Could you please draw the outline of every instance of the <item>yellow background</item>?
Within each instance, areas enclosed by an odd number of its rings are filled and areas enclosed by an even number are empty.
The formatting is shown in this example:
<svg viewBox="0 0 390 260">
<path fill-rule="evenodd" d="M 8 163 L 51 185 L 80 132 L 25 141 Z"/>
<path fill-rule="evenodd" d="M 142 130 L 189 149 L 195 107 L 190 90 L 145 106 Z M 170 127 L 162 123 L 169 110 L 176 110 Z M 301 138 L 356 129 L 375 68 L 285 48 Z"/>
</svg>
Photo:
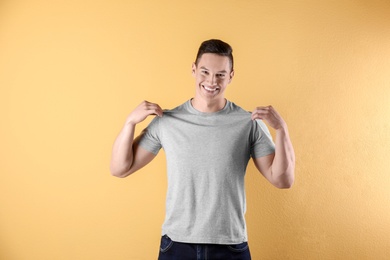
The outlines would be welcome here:
<svg viewBox="0 0 390 260">
<path fill-rule="evenodd" d="M 144 99 L 158 103 L 164 108 L 172 108 L 191 98 L 194 92 L 191 64 L 201 41 L 212 38 L 221 38 L 234 47 L 236 76 L 226 92 L 226 97 L 250 111 L 256 106 L 272 104 L 283 116 L 288 123 L 297 158 L 296 181 L 291 190 L 279 190 L 271 186 L 249 163 L 246 181 L 248 209 L 247 217 L 252 259 L 389 259 L 390 247 L 390 2 L 386 0 L 295 1 L 267 0 L 131 1 L 1 0 L 0 8 L 0 259 L 15 260 L 156 259 L 164 214 L 166 181 L 165 172 L 165 158 L 163 152 L 146 168 L 126 179 L 113 178 L 108 171 L 112 144 L 128 113 Z M 149 119 L 137 128 L 138 132 L 148 124 Z"/>
</svg>

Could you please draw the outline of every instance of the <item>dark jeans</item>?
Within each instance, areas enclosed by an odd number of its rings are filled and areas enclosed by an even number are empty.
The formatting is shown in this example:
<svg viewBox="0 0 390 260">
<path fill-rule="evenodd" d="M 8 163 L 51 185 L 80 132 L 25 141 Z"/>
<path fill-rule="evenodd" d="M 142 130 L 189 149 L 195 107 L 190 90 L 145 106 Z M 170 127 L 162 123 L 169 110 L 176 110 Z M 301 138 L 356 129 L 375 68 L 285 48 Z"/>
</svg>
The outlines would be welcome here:
<svg viewBox="0 0 390 260">
<path fill-rule="evenodd" d="M 160 251 L 158 260 L 225 260 L 250 260 L 251 258 L 249 248 L 247 242 L 235 245 L 204 244 L 194 244 L 175 242 L 171 240 L 168 236 L 165 235 L 161 238 Z"/>
</svg>

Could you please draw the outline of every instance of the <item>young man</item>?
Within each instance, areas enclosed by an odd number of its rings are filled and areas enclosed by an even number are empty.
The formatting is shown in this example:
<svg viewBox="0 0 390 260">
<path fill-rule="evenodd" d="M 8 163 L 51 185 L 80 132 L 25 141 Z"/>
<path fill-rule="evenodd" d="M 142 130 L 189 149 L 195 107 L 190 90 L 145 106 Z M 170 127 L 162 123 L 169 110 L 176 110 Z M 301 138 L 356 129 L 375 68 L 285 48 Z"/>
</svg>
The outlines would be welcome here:
<svg viewBox="0 0 390 260">
<path fill-rule="evenodd" d="M 209 40 L 202 43 L 191 70 L 196 82 L 195 97 L 172 110 L 162 110 L 158 104 L 144 101 L 130 113 L 122 130 L 114 143 L 110 168 L 113 175 L 119 177 L 126 177 L 151 162 L 161 148 L 165 150 L 167 163 L 168 185 L 165 221 L 163 225 L 159 259 L 179 260 L 194 259 L 250 259 L 245 220 L 244 216 L 246 208 L 244 185 L 244 176 L 249 159 L 252 158 L 258 170 L 277 188 L 289 188 L 293 184 L 294 178 L 295 156 L 285 122 L 272 106 L 257 107 L 251 114 L 224 98 L 224 92 L 234 76 L 232 48 L 225 42 L 218 40 Z M 143 132 L 134 140 L 135 126 L 151 115 L 157 115 Z M 276 135 L 274 144 L 266 126 L 262 120 L 275 129 Z"/>
</svg>

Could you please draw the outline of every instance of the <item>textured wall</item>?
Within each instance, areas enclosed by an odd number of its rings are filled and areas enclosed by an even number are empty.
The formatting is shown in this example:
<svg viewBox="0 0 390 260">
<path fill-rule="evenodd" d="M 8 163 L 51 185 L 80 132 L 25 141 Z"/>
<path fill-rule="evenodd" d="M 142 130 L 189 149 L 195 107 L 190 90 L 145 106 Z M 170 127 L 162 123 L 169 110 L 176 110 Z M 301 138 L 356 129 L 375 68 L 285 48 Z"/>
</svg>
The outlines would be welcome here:
<svg viewBox="0 0 390 260">
<path fill-rule="evenodd" d="M 44 1 L 2 0 L 0 6 L 0 260 L 71 259 L 155 259 L 158 252 L 160 229 L 163 220 L 166 183 L 163 152 L 149 165 L 138 173 L 126 179 L 118 179 L 110 176 L 108 168 L 112 144 L 128 113 L 144 99 L 158 103 L 165 108 L 172 108 L 193 96 L 194 88 L 190 68 L 200 42 L 210 38 L 222 38 L 233 45 L 236 61 L 236 75 L 227 92 L 227 97 L 248 110 L 257 106 L 271 104 L 278 109 L 288 123 L 297 158 L 296 182 L 291 190 L 277 190 L 256 172 L 252 163 L 248 166 L 247 189 L 249 242 L 254 259 L 388 259 L 390 252 L 390 162 L 390 2 L 386 0 L 295 1 L 203 1 Z M 147 125 L 146 121 L 136 131 Z"/>
</svg>

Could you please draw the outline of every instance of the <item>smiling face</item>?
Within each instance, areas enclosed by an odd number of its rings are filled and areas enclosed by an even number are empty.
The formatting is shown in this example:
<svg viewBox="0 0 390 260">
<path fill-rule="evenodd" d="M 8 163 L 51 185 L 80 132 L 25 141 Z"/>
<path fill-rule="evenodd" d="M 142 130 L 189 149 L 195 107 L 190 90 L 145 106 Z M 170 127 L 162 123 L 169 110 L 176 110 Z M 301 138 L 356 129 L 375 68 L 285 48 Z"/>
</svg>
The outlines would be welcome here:
<svg viewBox="0 0 390 260">
<path fill-rule="evenodd" d="M 227 86 L 231 81 L 235 71 L 232 71 L 230 62 L 228 57 L 216 54 L 210 53 L 204 53 L 198 61 L 198 64 L 193 64 L 192 69 L 192 73 L 195 78 L 196 84 L 196 92 L 195 99 L 206 101 L 208 103 L 225 102 L 224 96 L 224 92 Z"/>
</svg>

